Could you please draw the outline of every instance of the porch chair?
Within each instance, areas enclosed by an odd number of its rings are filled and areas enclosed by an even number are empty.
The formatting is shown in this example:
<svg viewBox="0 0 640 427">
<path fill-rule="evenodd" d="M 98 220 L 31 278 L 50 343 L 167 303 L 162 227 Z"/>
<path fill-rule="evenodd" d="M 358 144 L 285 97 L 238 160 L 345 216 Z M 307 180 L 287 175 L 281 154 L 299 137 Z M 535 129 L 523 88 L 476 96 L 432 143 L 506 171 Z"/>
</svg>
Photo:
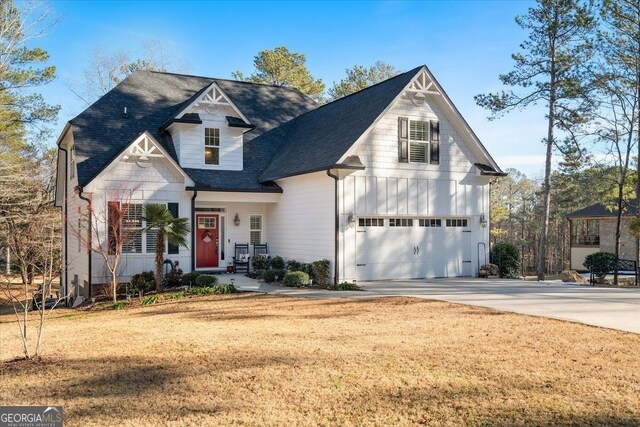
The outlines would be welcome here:
<svg viewBox="0 0 640 427">
<path fill-rule="evenodd" d="M 258 256 L 259 257 L 263 257 L 267 259 L 268 260 L 270 260 L 270 257 L 268 253 L 268 245 L 265 243 L 261 244 L 254 244 L 253 247 L 253 260 L 254 264 Z M 252 265 L 253 270 L 255 271 L 255 265 Z"/>
<path fill-rule="evenodd" d="M 268 256 L 268 247 L 267 243 L 262 243 L 264 244 L 253 244 L 254 248 L 253 257 L 255 258 L 256 256 L 263 255 Z"/>
<path fill-rule="evenodd" d="M 249 252 L 249 243 L 235 243 L 235 255 L 233 258 L 233 272 L 237 274 L 238 267 L 245 270 L 248 274 L 249 270 L 250 259 Z"/>
</svg>

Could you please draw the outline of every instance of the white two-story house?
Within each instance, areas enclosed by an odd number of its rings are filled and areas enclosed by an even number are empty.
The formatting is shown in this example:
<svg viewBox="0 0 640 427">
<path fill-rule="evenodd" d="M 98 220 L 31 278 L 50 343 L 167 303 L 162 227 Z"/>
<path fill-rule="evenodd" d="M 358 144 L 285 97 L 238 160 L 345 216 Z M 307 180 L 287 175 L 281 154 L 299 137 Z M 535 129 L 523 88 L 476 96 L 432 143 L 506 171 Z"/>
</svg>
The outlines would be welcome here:
<svg viewBox="0 0 640 427">
<path fill-rule="evenodd" d="M 68 295 L 95 293 L 94 285 L 106 282 L 105 261 L 92 250 L 98 240 L 108 245 L 106 220 L 110 205 L 125 197 L 131 204 L 125 223 L 133 236 L 125 245 L 120 275 L 125 282 L 133 274 L 154 268 L 155 235 L 143 232 L 142 207 L 144 203 L 165 203 L 174 215 L 190 219 L 189 248 L 166 246 L 166 258 L 177 261 L 184 272 L 224 270 L 234 255 L 235 243 L 268 243 L 268 253 L 305 262 L 330 259 L 335 281 L 464 276 L 475 275 L 488 254 L 489 185 L 496 177 L 504 175 L 428 69 L 421 66 L 349 96 L 320 106 L 295 89 L 212 78 L 144 71 L 133 74 L 67 124 L 58 141 L 59 150 L 56 204 L 62 208 L 64 222 L 62 287 Z"/>
</svg>

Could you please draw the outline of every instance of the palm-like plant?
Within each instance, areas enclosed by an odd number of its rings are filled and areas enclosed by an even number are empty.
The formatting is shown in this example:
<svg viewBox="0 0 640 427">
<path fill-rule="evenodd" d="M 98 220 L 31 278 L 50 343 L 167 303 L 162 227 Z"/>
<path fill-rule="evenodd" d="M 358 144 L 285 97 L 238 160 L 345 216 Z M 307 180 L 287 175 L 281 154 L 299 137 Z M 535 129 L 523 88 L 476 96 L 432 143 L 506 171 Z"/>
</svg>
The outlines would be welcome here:
<svg viewBox="0 0 640 427">
<path fill-rule="evenodd" d="M 174 218 L 165 205 L 157 204 L 146 204 L 144 207 L 144 214 L 143 218 L 146 222 L 146 226 L 143 231 L 147 232 L 151 230 L 156 230 L 157 234 L 156 243 L 155 266 L 155 286 L 157 291 L 160 291 L 162 286 L 162 269 L 164 261 L 164 256 L 165 240 L 174 245 L 187 247 L 187 236 L 190 230 L 187 218 Z"/>
</svg>

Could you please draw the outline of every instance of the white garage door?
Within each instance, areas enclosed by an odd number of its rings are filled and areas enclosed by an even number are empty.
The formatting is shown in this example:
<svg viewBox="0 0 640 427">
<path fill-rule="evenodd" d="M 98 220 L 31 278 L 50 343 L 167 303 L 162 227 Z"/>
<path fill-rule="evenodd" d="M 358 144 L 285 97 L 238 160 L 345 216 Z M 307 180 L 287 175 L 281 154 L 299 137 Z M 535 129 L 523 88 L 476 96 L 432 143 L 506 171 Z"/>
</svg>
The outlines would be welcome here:
<svg viewBox="0 0 640 427">
<path fill-rule="evenodd" d="M 383 218 L 367 217 L 358 219 L 356 238 L 356 268 L 358 280 L 368 280 L 414 278 L 471 276 L 471 233 L 466 218 L 445 219 L 439 218 Z"/>
</svg>

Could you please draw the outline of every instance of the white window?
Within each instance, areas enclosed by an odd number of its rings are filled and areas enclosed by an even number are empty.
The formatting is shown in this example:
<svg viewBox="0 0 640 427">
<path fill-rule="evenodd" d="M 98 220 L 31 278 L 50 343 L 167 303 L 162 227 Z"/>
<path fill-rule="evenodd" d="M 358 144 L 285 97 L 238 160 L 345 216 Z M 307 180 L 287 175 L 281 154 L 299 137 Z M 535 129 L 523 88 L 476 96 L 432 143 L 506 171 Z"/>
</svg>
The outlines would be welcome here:
<svg viewBox="0 0 640 427">
<path fill-rule="evenodd" d="M 362 227 L 383 227 L 384 225 L 384 219 L 380 218 L 359 218 L 359 226 Z"/>
<path fill-rule="evenodd" d="M 446 226 L 449 227 L 467 227 L 468 223 L 467 219 L 447 219 L 446 222 Z"/>
<path fill-rule="evenodd" d="M 69 178 L 73 178 L 75 177 L 76 169 L 76 159 L 75 146 L 72 146 L 69 150 L 69 156 L 70 160 L 69 167 Z"/>
<path fill-rule="evenodd" d="M 205 146 L 204 150 L 205 160 L 205 164 L 212 165 L 219 165 L 220 155 L 219 151 L 220 149 L 220 129 L 214 128 L 205 128 Z"/>
<path fill-rule="evenodd" d="M 122 225 L 123 235 L 124 233 L 122 252 L 125 253 L 142 253 L 142 239 L 143 219 L 142 221 L 143 208 L 143 204 L 130 204 L 123 213 Z"/>
<path fill-rule="evenodd" d="M 390 219 L 389 220 L 389 226 L 392 227 L 413 227 L 413 219 L 401 218 L 392 218 Z"/>
<path fill-rule="evenodd" d="M 262 215 L 250 215 L 250 244 L 258 244 L 262 243 Z"/>
<path fill-rule="evenodd" d="M 419 219 L 419 226 L 422 227 L 441 227 L 442 223 L 441 219 Z"/>
<path fill-rule="evenodd" d="M 428 163 L 428 151 L 429 131 L 430 125 L 429 121 L 415 121 L 411 120 L 409 128 L 409 142 L 410 146 L 409 155 L 409 162 Z"/>
</svg>

